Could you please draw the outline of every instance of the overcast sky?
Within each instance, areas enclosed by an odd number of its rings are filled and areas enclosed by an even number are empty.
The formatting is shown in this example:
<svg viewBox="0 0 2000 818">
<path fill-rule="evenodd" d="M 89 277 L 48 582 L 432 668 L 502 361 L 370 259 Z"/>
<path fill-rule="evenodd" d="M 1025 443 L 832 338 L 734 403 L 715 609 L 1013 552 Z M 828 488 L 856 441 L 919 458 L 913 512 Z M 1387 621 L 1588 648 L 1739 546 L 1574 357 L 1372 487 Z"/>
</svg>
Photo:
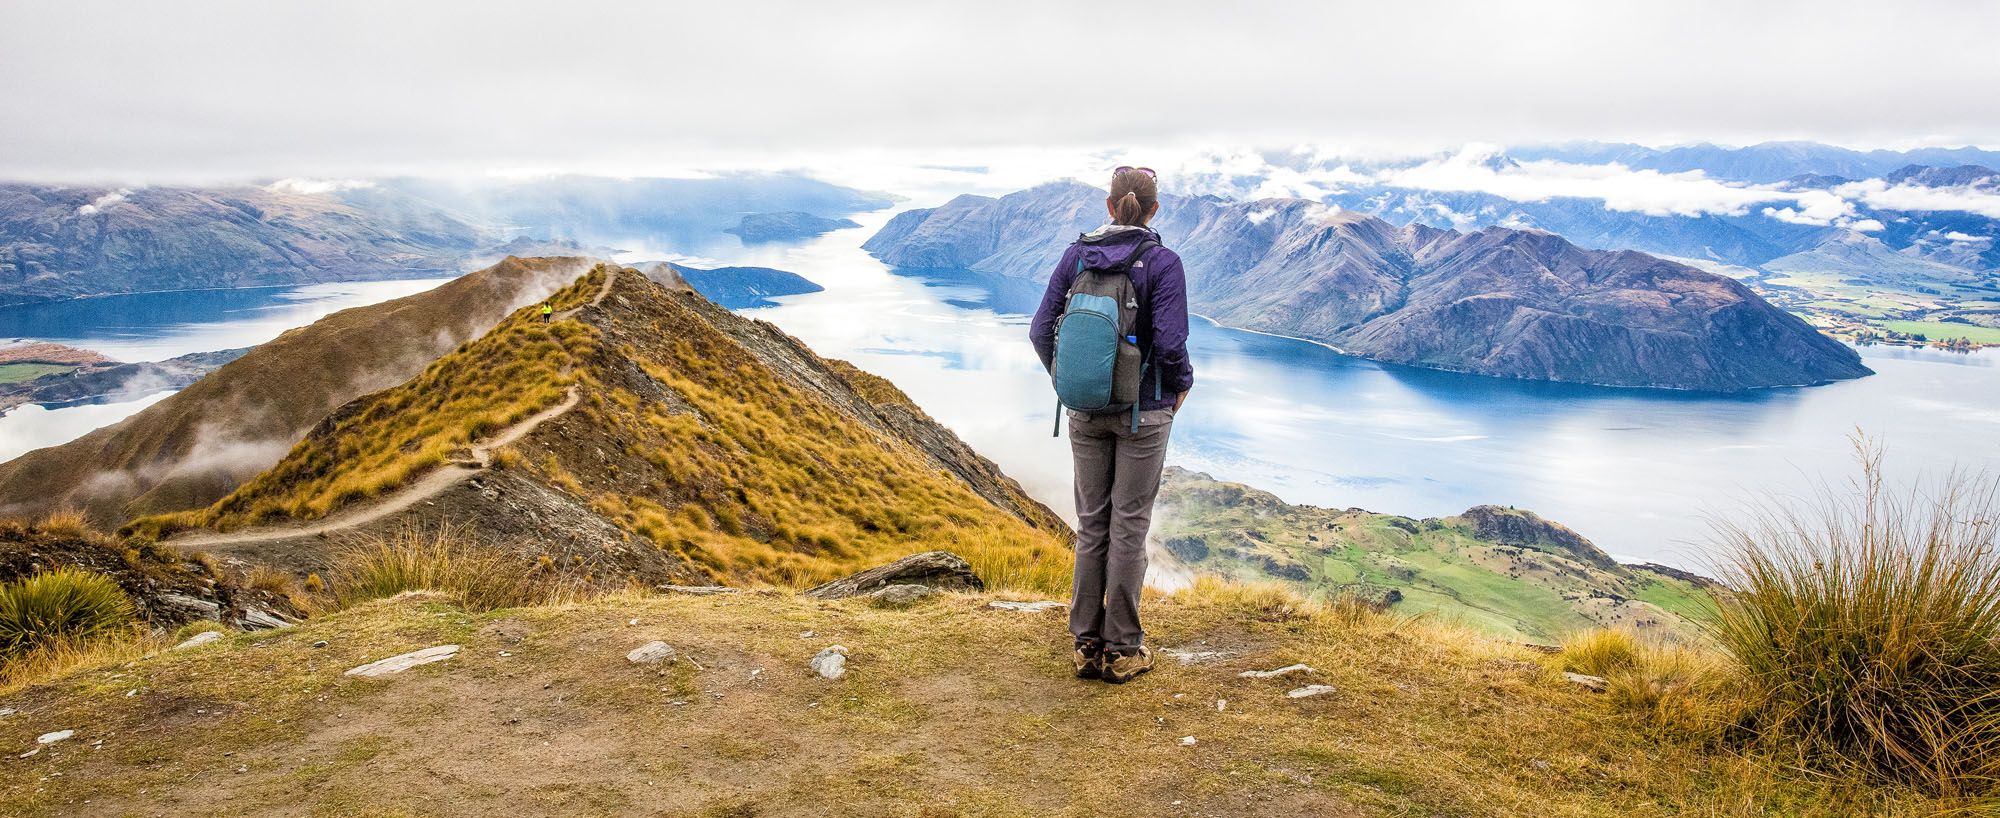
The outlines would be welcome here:
<svg viewBox="0 0 2000 818">
<path fill-rule="evenodd" d="M 1733 143 L 1802 138 L 1859 146 L 2000 144 L 2000 2 L 1608 2 L 1124 3 L 1087 10 L 1077 3 L 796 3 L 412 2 L 103 2 L 8 0 L 0 9 L 0 176 L 24 179 L 145 182 L 264 177 L 556 170 L 641 174 L 709 167 L 798 167 L 846 161 L 968 161 L 1147 145 L 1328 146 L 1337 150 L 1424 151 L 1471 141 L 1503 143 L 1581 139 Z"/>
</svg>

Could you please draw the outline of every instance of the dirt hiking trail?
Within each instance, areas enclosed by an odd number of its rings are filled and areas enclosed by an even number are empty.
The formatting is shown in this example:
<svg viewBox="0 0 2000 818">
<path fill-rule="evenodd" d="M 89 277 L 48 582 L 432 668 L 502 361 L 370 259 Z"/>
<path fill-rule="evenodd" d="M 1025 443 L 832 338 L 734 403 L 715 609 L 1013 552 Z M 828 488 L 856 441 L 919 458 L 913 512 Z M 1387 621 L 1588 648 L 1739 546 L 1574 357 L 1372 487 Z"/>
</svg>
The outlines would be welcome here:
<svg viewBox="0 0 2000 818">
<path fill-rule="evenodd" d="M 470 445 L 473 460 L 449 462 L 424 474 L 416 480 L 375 501 L 347 508 L 307 524 L 253 527 L 234 532 L 186 535 L 169 538 L 164 544 L 183 549 L 194 549 L 222 545 L 236 545 L 325 534 L 365 525 L 432 498 L 490 466 L 494 451 L 518 440 L 544 423 L 568 412 L 580 402 L 580 392 L 571 386 L 565 400 L 501 431 L 497 436 Z"/>
</svg>

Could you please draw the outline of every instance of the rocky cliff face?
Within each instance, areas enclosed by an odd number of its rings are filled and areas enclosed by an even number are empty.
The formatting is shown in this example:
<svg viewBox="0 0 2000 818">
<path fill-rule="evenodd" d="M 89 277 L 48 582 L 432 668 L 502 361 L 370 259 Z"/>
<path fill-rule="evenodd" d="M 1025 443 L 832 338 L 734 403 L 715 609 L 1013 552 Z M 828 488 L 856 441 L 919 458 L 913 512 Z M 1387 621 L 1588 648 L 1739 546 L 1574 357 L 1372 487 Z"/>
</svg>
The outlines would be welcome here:
<svg viewBox="0 0 2000 818">
<path fill-rule="evenodd" d="M 1191 308 L 1229 325 L 1326 342 L 1357 355 L 1389 362 L 1487 375 L 1617 386 L 1723 391 L 1815 384 L 1869 374 L 1855 352 L 1765 301 L 1734 280 L 1635 252 L 1588 251 L 1550 233 L 1496 227 L 1464 234 L 1415 224 L 1400 228 L 1378 219 L 1295 198 L 1232 202 L 1211 197 L 1167 198 L 1156 226 L 1187 263 Z M 1101 222 L 1103 191 L 1078 183 L 1056 183 L 995 199 L 965 195 L 937 209 L 902 213 L 864 246 L 890 264 L 914 268 L 960 268 L 1030 279 L 1045 277 L 1070 238 Z"/>
</svg>

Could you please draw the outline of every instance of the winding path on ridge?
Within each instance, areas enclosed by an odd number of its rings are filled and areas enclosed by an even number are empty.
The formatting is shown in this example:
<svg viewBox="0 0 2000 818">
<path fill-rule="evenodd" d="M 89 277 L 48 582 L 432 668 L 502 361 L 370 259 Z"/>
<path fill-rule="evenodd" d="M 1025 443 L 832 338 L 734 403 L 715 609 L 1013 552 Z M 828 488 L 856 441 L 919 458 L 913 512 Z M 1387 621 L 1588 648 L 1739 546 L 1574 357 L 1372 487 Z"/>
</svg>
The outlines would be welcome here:
<svg viewBox="0 0 2000 818">
<path fill-rule="evenodd" d="M 162 544 L 184 549 L 196 549 L 221 545 L 238 545 L 320 535 L 361 526 L 394 514 L 436 496 L 472 476 L 490 467 L 494 451 L 520 439 L 544 423 L 568 412 L 580 402 L 581 395 L 577 387 L 571 386 L 562 402 L 541 411 L 487 439 L 470 443 L 471 461 L 453 461 L 427 472 L 416 480 L 374 501 L 346 508 L 315 521 L 305 524 L 254 527 L 232 532 L 197 533 L 171 537 Z M 553 314 L 554 320 L 567 320 L 586 307 L 599 305 L 612 291 L 618 274 L 615 270 L 606 276 L 604 285 L 588 304 Z"/>
<path fill-rule="evenodd" d="M 504 430 L 497 436 L 471 444 L 472 460 L 449 462 L 424 474 L 416 480 L 373 502 L 352 506 L 307 524 L 255 527 L 233 532 L 183 535 L 169 538 L 163 544 L 178 548 L 191 549 L 222 545 L 234 545 L 319 535 L 364 525 L 408 508 L 433 497 L 490 467 L 494 451 L 521 438 L 545 422 L 568 412 L 580 402 L 580 392 L 572 386 L 564 400 Z"/>
</svg>

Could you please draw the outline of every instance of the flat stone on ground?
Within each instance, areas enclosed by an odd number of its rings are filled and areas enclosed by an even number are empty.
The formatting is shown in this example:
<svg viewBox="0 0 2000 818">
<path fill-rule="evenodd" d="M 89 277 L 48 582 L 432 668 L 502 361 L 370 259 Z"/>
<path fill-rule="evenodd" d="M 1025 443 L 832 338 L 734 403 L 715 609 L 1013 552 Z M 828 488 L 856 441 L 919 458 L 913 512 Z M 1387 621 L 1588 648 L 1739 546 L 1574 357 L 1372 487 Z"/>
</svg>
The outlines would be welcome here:
<svg viewBox="0 0 2000 818">
<path fill-rule="evenodd" d="M 676 655 L 676 650 L 663 641 L 656 640 L 645 644 L 627 654 L 626 659 L 635 664 L 655 664 L 674 659 Z"/>
<path fill-rule="evenodd" d="M 395 674 L 417 666 L 449 659 L 460 650 L 459 644 L 437 646 L 407 653 L 359 666 L 346 671 L 345 675 L 371 678 Z"/>
<path fill-rule="evenodd" d="M 224 634 L 216 631 L 204 631 L 174 646 L 173 650 L 178 650 L 196 647 L 220 640 Z"/>
<path fill-rule="evenodd" d="M 866 594 L 867 598 L 874 604 L 893 607 L 910 605 L 931 595 L 932 591 L 929 587 L 918 584 L 892 584 Z"/>
<path fill-rule="evenodd" d="M 1297 699 L 1316 697 L 1337 692 L 1333 686 L 1321 684 L 1314 684 L 1292 690 L 1286 694 L 1288 698 Z"/>
<path fill-rule="evenodd" d="M 1260 670 L 1244 671 L 1238 674 L 1240 678 L 1251 678 L 1258 679 L 1283 677 L 1292 674 L 1301 672 L 1310 674 L 1314 672 L 1313 667 L 1300 663 L 1269 670 Z"/>
</svg>

